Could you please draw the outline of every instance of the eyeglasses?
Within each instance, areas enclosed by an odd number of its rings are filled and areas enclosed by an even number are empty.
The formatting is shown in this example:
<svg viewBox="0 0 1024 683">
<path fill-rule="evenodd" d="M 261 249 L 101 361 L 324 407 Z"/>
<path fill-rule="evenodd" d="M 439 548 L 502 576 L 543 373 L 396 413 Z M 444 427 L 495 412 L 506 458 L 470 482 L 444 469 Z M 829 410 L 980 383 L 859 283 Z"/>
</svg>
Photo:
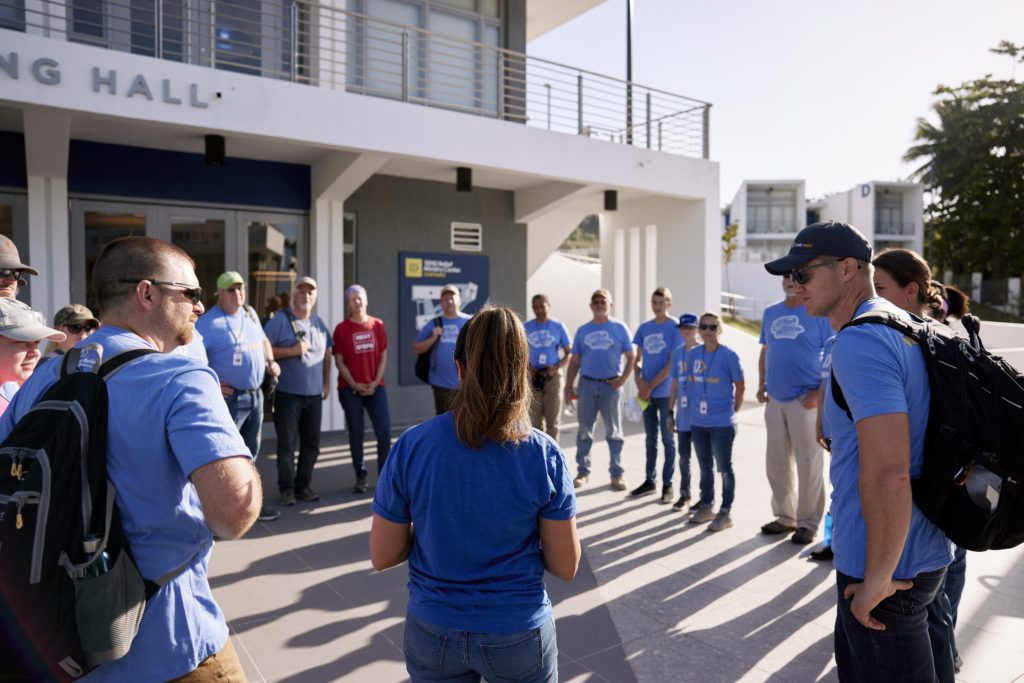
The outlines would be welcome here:
<svg viewBox="0 0 1024 683">
<path fill-rule="evenodd" d="M 719 326 L 718 324 L 706 324 L 702 323 L 698 326 L 700 330 L 707 330 L 714 331 L 718 330 Z"/>
<path fill-rule="evenodd" d="M 15 280 L 20 280 L 25 270 L 19 269 L 0 269 L 0 280 L 9 278 L 13 278 Z"/>
<path fill-rule="evenodd" d="M 84 331 L 90 333 L 90 334 L 99 327 L 94 323 L 88 322 L 89 323 L 77 324 L 65 324 L 64 326 L 71 333 L 76 335 L 81 333 Z"/>
<path fill-rule="evenodd" d="M 798 268 L 791 271 L 788 275 L 793 283 L 802 285 L 808 283 L 809 277 L 806 271 L 815 268 L 828 265 L 833 265 L 846 260 L 846 256 L 832 261 L 828 261 Z"/>
<path fill-rule="evenodd" d="M 187 284 L 168 281 L 160 281 L 146 278 L 135 280 L 128 280 L 122 279 L 118 281 L 122 283 L 136 284 L 143 281 L 148 281 L 154 285 L 174 286 L 182 289 L 186 297 L 191 300 L 193 306 L 200 302 L 202 295 L 202 287 L 193 287 Z"/>
</svg>

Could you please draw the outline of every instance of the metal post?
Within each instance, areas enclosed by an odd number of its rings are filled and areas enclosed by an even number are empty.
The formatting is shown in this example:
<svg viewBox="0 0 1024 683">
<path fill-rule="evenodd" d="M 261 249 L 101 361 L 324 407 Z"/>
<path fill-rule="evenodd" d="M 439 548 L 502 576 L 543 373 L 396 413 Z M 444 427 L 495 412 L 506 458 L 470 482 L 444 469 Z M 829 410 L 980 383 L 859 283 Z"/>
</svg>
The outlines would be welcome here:
<svg viewBox="0 0 1024 683">
<path fill-rule="evenodd" d="M 503 52 L 498 52 L 497 59 L 497 75 L 496 79 L 497 85 L 497 118 L 504 119 L 506 105 L 505 90 L 505 56 Z"/>
<path fill-rule="evenodd" d="M 290 15 L 291 19 L 291 81 L 296 83 L 298 72 L 298 58 L 299 54 L 298 43 L 298 3 L 293 1 L 291 7 Z"/>
<path fill-rule="evenodd" d="M 633 133 L 632 129 L 633 123 L 632 83 L 632 44 L 633 30 L 632 26 L 633 10 L 633 0 L 627 0 L 626 45 L 626 79 L 627 83 L 626 98 L 626 144 L 633 144 Z"/>
<path fill-rule="evenodd" d="M 660 152 L 662 149 L 662 134 L 663 122 L 659 120 L 658 125 L 658 146 L 657 148 Z"/>
<path fill-rule="evenodd" d="M 645 102 L 646 110 L 646 145 L 649 150 L 651 147 L 651 94 L 649 90 L 646 94 L 646 104 Z"/>
<path fill-rule="evenodd" d="M 155 0 L 154 9 L 155 14 L 154 21 L 154 34 L 155 38 L 154 53 L 156 58 L 162 59 L 163 9 L 163 4 L 162 0 Z"/>
<path fill-rule="evenodd" d="M 209 55 L 210 68 L 216 68 L 216 48 L 217 32 L 215 22 L 215 1 L 211 0 L 209 3 L 209 24 L 210 32 Z"/>
<path fill-rule="evenodd" d="M 703 158 L 709 159 L 709 130 L 710 110 L 711 104 L 706 104 L 703 110 Z"/>
<path fill-rule="evenodd" d="M 550 130 L 551 128 L 551 87 L 552 87 L 550 83 L 545 83 L 544 86 L 547 90 L 547 94 L 546 98 L 547 102 L 547 129 Z"/>
<path fill-rule="evenodd" d="M 583 113 L 583 75 L 578 73 L 577 81 L 578 99 L 577 105 L 578 119 L 578 134 L 582 135 L 584 134 Z"/>
<path fill-rule="evenodd" d="M 409 97 L 410 43 L 410 39 L 408 31 L 403 31 L 402 36 L 402 102 L 409 102 Z"/>
</svg>

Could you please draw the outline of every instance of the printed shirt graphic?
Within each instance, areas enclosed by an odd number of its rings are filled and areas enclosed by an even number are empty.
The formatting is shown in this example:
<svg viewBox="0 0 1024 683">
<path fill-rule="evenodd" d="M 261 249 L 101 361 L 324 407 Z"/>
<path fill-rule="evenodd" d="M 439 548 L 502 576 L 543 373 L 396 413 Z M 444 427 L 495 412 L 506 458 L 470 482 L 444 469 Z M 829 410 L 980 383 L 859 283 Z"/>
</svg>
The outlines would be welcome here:
<svg viewBox="0 0 1024 683">
<path fill-rule="evenodd" d="M 372 382 L 377 373 L 381 354 L 388 347 L 386 330 L 382 321 L 370 315 L 365 323 L 360 324 L 347 319 L 337 325 L 333 335 L 333 348 L 335 353 L 341 355 L 342 359 L 355 381 L 361 383 Z M 339 373 L 338 389 L 346 386 Z M 379 386 L 386 386 L 382 378 Z"/>
<path fill-rule="evenodd" d="M 598 379 L 610 379 L 621 374 L 622 355 L 632 349 L 631 337 L 627 325 L 611 317 L 607 322 L 600 324 L 589 322 L 581 326 L 576 332 L 571 352 L 580 355 L 580 375 Z"/>
<path fill-rule="evenodd" d="M 529 362 L 531 366 L 537 368 L 547 365 L 556 365 L 561 358 L 560 349 L 571 345 L 567 329 L 564 324 L 555 319 L 550 318 L 544 323 L 539 323 L 535 318 L 524 324 L 529 345 Z"/>
<path fill-rule="evenodd" d="M 765 309 L 762 324 L 760 342 L 766 345 L 766 382 L 768 395 L 779 401 L 791 401 L 819 386 L 822 351 L 826 340 L 834 334 L 827 318 L 818 318 L 810 316 L 803 305 L 788 309 L 783 302 L 779 302 Z"/>
<path fill-rule="evenodd" d="M 650 383 L 657 375 L 669 362 L 673 348 L 680 337 L 678 330 L 678 321 L 670 316 L 663 324 L 657 324 L 654 319 L 641 324 L 633 338 L 633 343 L 642 349 L 642 360 L 641 377 Z M 670 396 L 671 378 L 669 374 L 666 379 L 653 388 L 651 394 L 651 398 L 661 398 Z"/>
<path fill-rule="evenodd" d="M 454 361 L 454 349 L 460 330 L 470 318 L 468 314 L 460 313 L 458 318 L 452 319 L 441 317 L 443 329 L 434 350 L 436 362 L 432 360 L 429 378 L 429 383 L 433 386 L 449 389 L 457 388 L 459 384 L 457 371 Z M 414 341 L 422 341 L 428 338 L 433 334 L 434 321 L 432 318 L 429 323 L 422 328 Z"/>
<path fill-rule="evenodd" d="M 734 383 L 744 379 L 743 373 L 738 355 L 731 349 L 724 345 L 720 345 L 711 353 L 702 346 L 698 346 L 691 350 L 687 357 L 693 385 L 690 389 L 689 400 L 693 404 L 690 411 L 691 425 L 703 427 L 724 427 L 734 425 L 736 418 L 734 411 Z M 699 408 L 701 401 L 707 402 L 707 413 L 701 414 Z"/>
<path fill-rule="evenodd" d="M 689 367 L 689 353 L 685 347 L 685 342 L 681 342 L 672 352 L 672 363 L 671 378 L 677 379 L 676 420 L 676 431 L 683 432 L 690 431 L 692 422 L 690 413 L 693 408 L 693 383 L 690 378 Z M 694 348 L 700 348 L 700 344 Z"/>
</svg>

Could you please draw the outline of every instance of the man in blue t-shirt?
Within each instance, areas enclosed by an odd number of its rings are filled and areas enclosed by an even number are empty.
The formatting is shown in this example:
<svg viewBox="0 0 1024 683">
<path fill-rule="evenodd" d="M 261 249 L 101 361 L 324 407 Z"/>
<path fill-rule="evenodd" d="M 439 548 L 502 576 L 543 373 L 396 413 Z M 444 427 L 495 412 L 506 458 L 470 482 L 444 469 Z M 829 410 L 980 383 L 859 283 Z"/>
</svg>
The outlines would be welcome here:
<svg viewBox="0 0 1024 683">
<path fill-rule="evenodd" d="M 418 355 L 429 351 L 432 355 L 429 376 L 429 380 L 433 393 L 436 414 L 440 415 L 448 410 L 450 399 L 459 386 L 459 379 L 454 360 L 454 349 L 460 330 L 471 317 L 461 312 L 461 292 L 454 284 L 447 284 L 442 288 L 440 302 L 442 314 L 439 319 L 433 319 L 420 330 L 413 343 L 413 351 Z"/>
<path fill-rule="evenodd" d="M 665 454 L 662 476 L 662 494 L 659 503 L 666 504 L 671 503 L 674 495 L 672 484 L 675 464 L 675 448 L 672 425 L 672 407 L 670 401 L 671 381 L 670 377 L 672 352 L 679 337 L 677 321 L 668 315 L 672 302 L 671 291 L 665 287 L 659 287 L 652 294 L 651 305 L 655 318 L 641 324 L 633 338 L 633 344 L 637 346 L 634 367 L 639 400 L 647 402 L 643 415 L 646 438 L 646 462 L 644 482 L 630 493 L 636 498 L 656 491 L 656 475 L 657 445 L 659 430 Z"/>
<path fill-rule="evenodd" d="M 281 504 L 287 506 L 296 505 L 296 498 L 309 502 L 318 500 L 319 496 L 310 486 L 314 467 L 319 456 L 322 403 L 329 395 L 332 363 L 332 336 L 322 319 L 311 312 L 317 300 L 317 282 L 306 275 L 297 280 L 292 296 L 292 305 L 266 322 L 265 333 L 272 347 L 274 358 L 280 361 L 281 372 L 274 396 L 274 420 L 277 437 L 277 456 L 278 486 Z M 298 464 L 293 457 L 297 446 L 299 451 Z"/>
<path fill-rule="evenodd" d="M 576 397 L 572 388 L 577 374 L 581 375 L 578 390 L 578 413 L 577 454 L 578 473 L 574 480 L 574 487 L 579 488 L 590 481 L 590 452 L 593 441 L 593 432 L 598 414 L 602 416 L 606 429 L 606 440 L 609 446 L 611 485 L 614 490 L 627 490 L 621 463 L 621 453 L 624 439 L 621 427 L 622 405 L 621 388 L 628 379 L 633 369 L 634 355 L 629 330 L 625 324 L 609 316 L 613 303 L 609 290 L 599 289 L 592 294 L 590 305 L 594 319 L 579 328 L 575 334 L 565 389 L 565 402 L 570 405 Z"/>
<path fill-rule="evenodd" d="M 531 301 L 535 318 L 524 324 L 529 345 L 529 361 L 533 387 L 533 404 L 531 410 L 531 422 L 536 429 L 543 429 L 558 443 L 563 390 L 562 383 L 562 368 L 569 363 L 571 348 L 568 332 L 564 324 L 557 320 L 549 317 L 550 303 L 546 294 L 536 294 Z"/>
<path fill-rule="evenodd" d="M 280 367 L 274 359 L 272 349 L 254 311 L 245 305 L 246 289 L 243 278 L 236 271 L 226 271 L 219 276 L 217 282 L 218 297 L 216 306 L 202 315 L 196 323 L 196 330 L 202 340 L 209 366 L 217 373 L 222 394 L 234 421 L 254 460 L 259 453 L 264 409 L 261 385 L 267 372 L 275 376 L 280 375 Z M 278 511 L 264 506 L 258 518 L 262 521 L 271 521 L 281 516 Z"/>
<path fill-rule="evenodd" d="M 767 433 L 766 456 L 766 472 L 772 494 L 771 507 L 775 519 L 761 527 L 762 534 L 771 535 L 793 532 L 791 539 L 794 544 L 805 545 L 813 541 L 825 509 L 825 489 L 823 475 L 823 454 L 816 441 L 816 415 L 821 393 L 820 369 L 823 345 L 832 334 L 828 319 L 810 316 L 794 294 L 795 285 L 788 276 L 782 279 L 785 299 L 766 308 L 763 316 L 760 339 L 762 346 L 758 365 L 759 387 L 756 400 L 766 404 L 765 419 Z M 793 465 L 796 469 L 798 488 L 794 488 Z"/>
<path fill-rule="evenodd" d="M 854 327 L 837 334 L 832 353 L 832 370 L 849 405 L 850 417 L 833 401 L 830 382 L 826 387 L 823 417 L 825 433 L 832 437 L 831 483 L 834 526 L 832 544 L 837 581 L 837 612 L 834 643 L 837 666 L 842 680 L 937 681 L 936 671 L 952 671 L 952 652 L 947 643 L 930 639 L 927 606 L 939 596 L 952 555 L 950 543 L 913 503 L 910 481 L 921 473 L 930 394 L 924 359 L 916 343 L 891 328 L 874 324 Z M 796 285 L 795 294 L 811 316 L 827 316 L 836 331 L 856 316 L 869 310 L 885 310 L 901 316 L 908 315 L 874 294 L 872 281 L 871 248 L 861 233 L 845 223 L 830 221 L 809 225 L 797 235 L 787 256 L 764 265 L 773 275 L 789 275 Z"/>
</svg>

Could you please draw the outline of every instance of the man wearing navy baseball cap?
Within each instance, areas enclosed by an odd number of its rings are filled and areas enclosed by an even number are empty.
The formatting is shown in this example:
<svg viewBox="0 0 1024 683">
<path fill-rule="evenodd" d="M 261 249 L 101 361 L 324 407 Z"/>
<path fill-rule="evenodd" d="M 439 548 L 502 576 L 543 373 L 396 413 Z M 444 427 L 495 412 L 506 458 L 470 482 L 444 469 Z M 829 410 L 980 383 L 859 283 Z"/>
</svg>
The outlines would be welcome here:
<svg viewBox="0 0 1024 683">
<path fill-rule="evenodd" d="M 941 594 L 946 568 L 953 558 L 947 538 L 913 505 L 910 482 L 921 470 L 930 394 L 923 358 L 917 344 L 907 343 L 902 334 L 883 325 L 869 324 L 849 328 L 836 336 L 832 356 L 832 373 L 842 387 L 852 418 L 833 401 L 831 383 L 827 381 L 822 427 L 832 446 L 831 478 L 834 530 L 832 543 L 837 583 L 837 613 L 834 638 L 837 667 L 842 680 L 952 680 L 952 648 L 943 638 L 929 638 L 929 605 Z M 859 230 L 843 222 L 826 221 L 808 226 L 798 234 L 786 256 L 764 265 L 770 274 L 788 276 L 794 284 L 794 294 L 812 316 L 827 317 L 835 331 L 861 313 L 878 309 L 905 317 L 909 315 L 873 293 L 871 247 Z"/>
</svg>

